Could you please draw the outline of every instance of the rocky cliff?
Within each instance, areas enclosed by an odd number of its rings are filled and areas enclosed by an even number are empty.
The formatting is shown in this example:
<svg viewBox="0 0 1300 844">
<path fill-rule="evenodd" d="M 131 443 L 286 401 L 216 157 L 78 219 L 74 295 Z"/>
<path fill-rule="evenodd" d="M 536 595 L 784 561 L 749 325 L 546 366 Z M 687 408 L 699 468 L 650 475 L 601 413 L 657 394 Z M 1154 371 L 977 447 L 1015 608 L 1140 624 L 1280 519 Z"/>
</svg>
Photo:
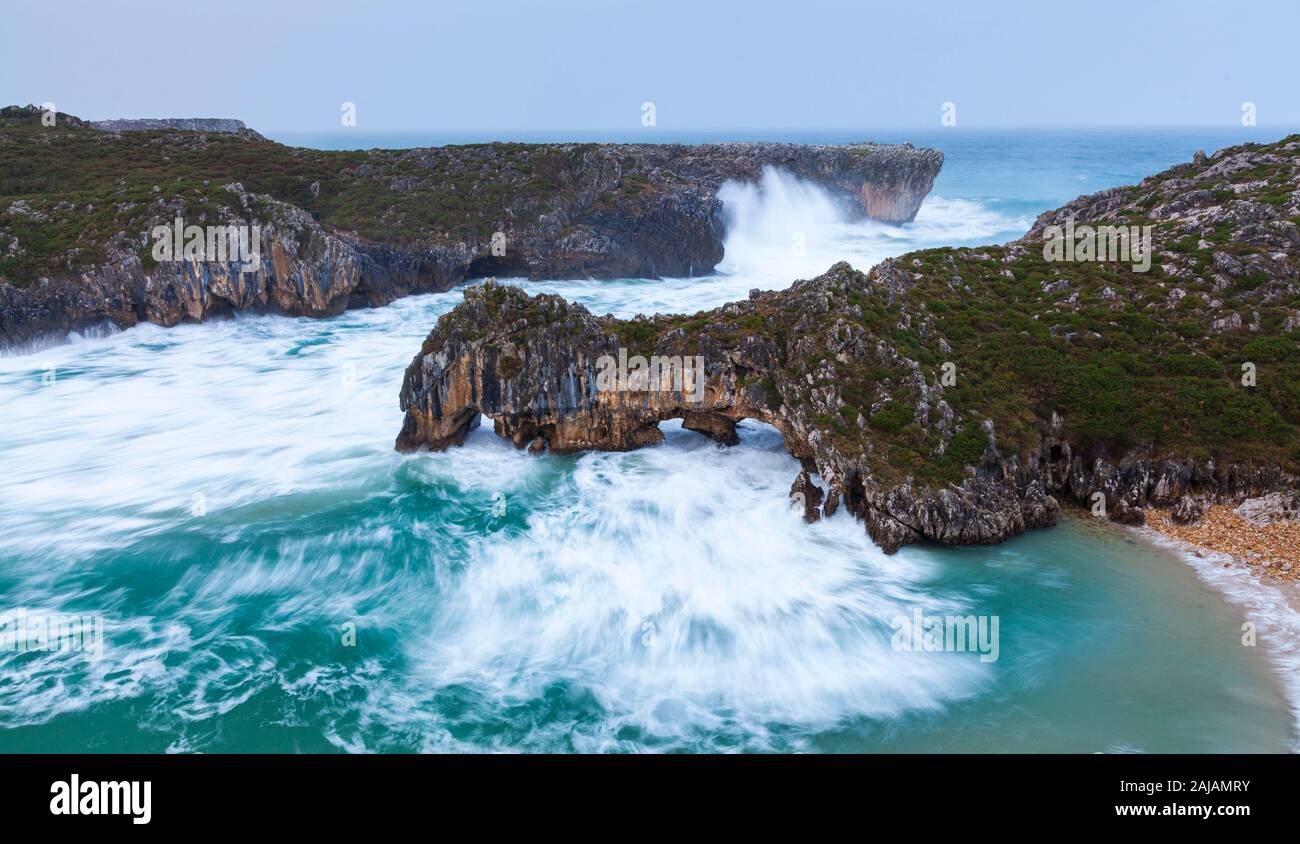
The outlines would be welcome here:
<svg viewBox="0 0 1300 844">
<path fill-rule="evenodd" d="M 532 451 L 627 450 L 661 441 L 657 422 L 673 418 L 721 443 L 735 443 L 735 422 L 752 418 L 773 424 L 806 471 L 794 483 L 809 519 L 847 509 L 888 552 L 922 538 L 950 544 L 994 542 L 1055 521 L 1061 501 L 1077 503 L 1118 522 L 1139 523 L 1146 505 L 1194 511 L 1200 501 L 1235 501 L 1297 486 L 1300 460 L 1300 144 L 1300 135 L 1271 145 L 1233 148 L 1043 215 L 1027 238 L 998 248 L 925 250 L 885 262 L 864 274 L 841 262 L 822 276 L 704 313 L 625 320 L 592 315 L 580 305 L 492 283 L 467 289 L 464 302 L 439 320 L 405 374 L 399 401 L 405 417 L 396 447 L 446 449 L 489 416 L 499 434 Z M 1096 258 L 1095 241 L 1062 259 L 1051 226 L 1069 222 L 1110 236 L 1122 226 L 1135 245 L 1149 234 L 1150 251 Z"/>
<path fill-rule="evenodd" d="M 237 134 L 251 132 L 242 121 L 234 119 L 212 118 L 184 118 L 150 119 L 119 119 L 88 121 L 90 128 L 109 132 L 175 130 L 179 131 L 225 133 Z"/>
<path fill-rule="evenodd" d="M 142 320 L 168 325 L 251 308 L 308 316 L 332 315 L 350 307 L 381 305 L 413 292 L 443 290 L 470 278 L 501 275 L 535 278 L 683 276 L 708 273 L 724 254 L 717 188 L 727 179 L 754 179 L 769 165 L 823 185 L 861 213 L 892 222 L 912 219 L 943 162 L 938 151 L 872 144 L 833 147 L 754 143 L 709 145 L 485 144 L 420 149 L 331 152 L 282 146 L 246 130 L 131 127 L 134 131 L 100 131 L 66 114 L 47 127 L 34 107 L 0 109 L 0 346 L 15 346 L 108 322 L 121 328 Z M 262 232 L 256 268 L 211 258 L 157 263 L 151 253 L 151 231 L 179 219 L 187 226 L 250 225 Z"/>
</svg>

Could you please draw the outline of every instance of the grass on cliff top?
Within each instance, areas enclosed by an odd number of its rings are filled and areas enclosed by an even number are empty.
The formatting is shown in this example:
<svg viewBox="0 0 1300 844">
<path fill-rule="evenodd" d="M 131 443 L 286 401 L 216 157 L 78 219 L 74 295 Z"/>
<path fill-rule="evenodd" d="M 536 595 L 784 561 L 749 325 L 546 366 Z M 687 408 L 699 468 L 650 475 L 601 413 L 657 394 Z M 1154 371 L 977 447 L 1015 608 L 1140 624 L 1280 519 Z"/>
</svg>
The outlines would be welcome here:
<svg viewBox="0 0 1300 844">
<path fill-rule="evenodd" d="M 930 486 L 955 480 L 980 457 L 986 442 L 980 423 L 992 419 L 1002 454 L 1023 454 L 1040 443 L 1053 412 L 1061 415 L 1064 438 L 1077 449 L 1102 449 L 1114 459 L 1134 447 L 1150 447 L 1156 455 L 1277 464 L 1300 475 L 1300 329 L 1284 331 L 1283 322 L 1300 314 L 1300 299 L 1294 283 L 1300 264 L 1292 254 L 1288 278 L 1253 272 L 1234 278 L 1227 290 L 1214 287 L 1214 252 L 1246 259 L 1260 249 L 1233 239 L 1234 224 L 1214 226 L 1204 248 L 1145 215 L 1156 201 L 1119 215 L 1123 223 L 1156 226 L 1157 253 L 1168 249 L 1191 262 L 1190 274 L 1176 278 L 1164 274 L 1159 253 L 1148 272 L 1135 272 L 1128 262 L 1046 262 L 1041 243 L 1026 243 L 1014 261 L 1005 261 L 1009 247 L 922 250 L 899 257 L 897 264 L 911 276 L 910 287 L 891 303 L 883 286 L 854 273 L 831 282 L 835 300 L 824 322 L 847 319 L 917 363 L 928 384 L 939 382 L 945 362 L 955 365 L 956 382 L 942 391 L 957 418 L 957 430 L 939 455 L 938 409 L 919 423 L 912 418 L 917 395 L 903 370 L 858 358 L 842 363 L 829 354 L 827 337 L 807 359 L 784 361 L 784 376 L 806 402 L 811 389 L 834 388 L 845 405 L 830 415 L 808 415 L 844 454 L 864 453 L 882 481 L 910 476 Z M 791 294 L 759 297 L 755 313 L 732 317 L 720 310 L 641 321 L 616 321 L 609 326 L 629 348 L 649 350 L 669 331 L 704 332 L 727 347 L 747 335 L 766 337 L 783 349 L 792 348 L 792 327 L 801 315 Z M 1234 184 L 1260 183 L 1248 194 L 1218 200 L 1292 197 L 1295 169 L 1267 163 L 1233 175 Z M 1240 329 L 1213 330 L 1208 323 L 1235 312 L 1243 321 Z M 827 367 L 832 376 L 805 389 L 803 376 Z M 1256 385 L 1243 385 L 1243 363 L 1255 366 Z M 1295 136 L 1267 147 L 1250 147 L 1279 153 Z M 1167 175 L 1144 186 L 1142 194 L 1157 192 Z"/>
<path fill-rule="evenodd" d="M 1022 452 L 1037 442 L 1042 424 L 1054 411 L 1061 414 L 1067 439 L 1078 446 L 1102 444 L 1113 457 L 1134 446 L 1154 445 L 1156 451 L 1200 458 L 1260 459 L 1300 468 L 1300 334 L 1280 335 L 1280 308 L 1268 308 L 1267 330 L 1209 331 L 1206 317 L 1164 308 L 1114 307 L 1100 296 L 1106 286 L 1124 296 L 1143 290 L 1148 301 L 1172 288 L 1155 267 L 1149 274 L 1133 273 L 1127 265 L 1077 264 L 1059 274 L 1072 286 L 1055 294 L 1060 298 L 1079 296 L 1070 307 L 1048 305 L 1040 281 L 1054 278 L 1040 254 L 1031 254 L 1011 264 L 1014 279 L 1003 277 L 999 263 L 953 260 L 957 272 L 976 293 L 954 302 L 944 302 L 936 314 L 936 326 L 953 350 L 944 355 L 914 335 L 893 338 L 928 367 L 951 361 L 957 366 L 956 386 L 945 388 L 945 398 L 961 418 L 992 418 L 1004 453 Z M 1257 366 L 1256 386 L 1242 386 L 1243 363 Z M 939 294 L 932 276 L 927 275 L 917 295 Z"/>
<path fill-rule="evenodd" d="M 139 240 L 147 236 L 147 223 L 159 203 L 181 202 L 189 219 L 239 203 L 222 185 L 240 182 L 246 190 L 302 207 L 327 228 L 354 232 L 368 240 L 399 245 L 430 245 L 487 239 L 506 222 L 535 223 L 544 200 L 565 189 L 569 174 L 594 145 L 477 144 L 420 150 L 320 151 L 228 134 L 166 130 L 111 133 L 72 125 L 42 126 L 38 120 L 0 120 L 0 276 L 23 286 L 43 275 L 67 274 L 102 259 L 103 246 L 117 231 Z M 15 200 L 23 200 L 44 219 L 4 213 Z M 7 251 L 9 237 L 18 239 L 18 249 Z"/>
<path fill-rule="evenodd" d="M 919 364 L 928 384 L 939 381 L 945 362 L 955 364 L 956 382 L 942 393 L 958 419 L 958 429 L 939 455 L 938 409 L 920 424 L 913 420 L 916 391 L 905 383 L 906 371 L 869 361 L 840 362 L 821 352 L 804 361 L 786 360 L 785 377 L 798 385 L 805 374 L 829 365 L 834 376 L 814 387 L 835 386 L 846 405 L 830 416 L 813 416 L 820 429 L 845 454 L 865 452 L 880 480 L 897 481 L 908 475 L 929 486 L 958 480 L 966 467 L 977 463 L 987 441 L 980 424 L 992 419 L 1002 454 L 1024 454 L 1039 444 L 1054 411 L 1062 417 L 1064 438 L 1078 450 L 1101 446 L 1115 459 L 1132 447 L 1149 446 L 1158 454 L 1223 461 L 1266 461 L 1300 474 L 1300 331 L 1280 333 L 1281 308 L 1259 308 L 1266 330 L 1209 332 L 1201 320 L 1186 320 L 1175 310 L 1152 315 L 1134 307 L 1114 308 L 1101 298 L 1103 289 L 1160 291 L 1158 270 L 1143 274 L 1109 264 L 1075 264 L 1054 276 L 1040 253 L 1003 265 L 1003 248 L 987 248 L 988 261 L 965 257 L 971 250 L 940 249 L 906 255 L 900 261 L 921 276 L 906 296 L 890 305 L 880 287 L 868 284 L 851 291 L 842 304 L 859 308 L 858 324 Z M 641 322 L 617 321 L 610 326 L 627 348 L 649 351 L 666 332 L 681 328 L 691 335 L 705 330 L 725 345 L 747 335 L 768 337 L 784 349 L 794 315 L 775 309 L 736 318 L 713 312 Z M 1057 307 L 1042 287 L 1041 280 L 1064 278 L 1079 295 L 1077 307 Z M 898 325 L 903 313 L 934 319 L 928 338 Z M 1242 386 L 1242 363 L 1256 365 L 1256 386 Z M 960 275 L 963 292 L 955 295 L 947 279 Z M 883 389 L 891 400 L 872 410 Z M 949 353 L 940 350 L 940 337 L 950 345 Z M 1014 277 L 1001 274 L 1009 265 Z"/>
</svg>

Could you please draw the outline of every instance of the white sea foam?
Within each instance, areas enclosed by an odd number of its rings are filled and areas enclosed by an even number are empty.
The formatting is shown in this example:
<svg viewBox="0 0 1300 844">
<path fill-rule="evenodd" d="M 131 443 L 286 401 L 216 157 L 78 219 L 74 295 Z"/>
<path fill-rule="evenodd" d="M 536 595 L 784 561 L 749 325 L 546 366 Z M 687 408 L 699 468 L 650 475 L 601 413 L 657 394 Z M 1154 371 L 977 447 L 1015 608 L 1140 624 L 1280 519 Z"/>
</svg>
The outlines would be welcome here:
<svg viewBox="0 0 1300 844">
<path fill-rule="evenodd" d="M 627 454 L 532 458 L 484 428 L 447 454 L 395 455 L 400 375 L 436 318 L 461 300 L 452 290 L 321 321 L 258 316 L 166 329 L 149 326 L 1 360 L 0 574 L 4 604 L 104 614 L 108 646 L 97 662 L 71 662 L 67 654 L 29 655 L 0 667 L 0 725 L 33 725 L 136 697 L 150 701 L 142 718 L 177 750 L 202 750 L 212 742 L 211 719 L 232 717 L 274 692 L 327 709 L 322 736 L 342 749 L 498 749 L 799 748 L 813 732 L 856 721 L 943 711 L 988 690 L 999 670 L 1023 671 L 1029 657 L 1008 654 L 1007 667 L 985 665 L 971 655 L 904 654 L 890 648 L 891 619 L 919 607 L 927 616 L 975 608 L 987 597 L 976 586 L 940 588 L 938 563 L 922 552 L 883 556 L 850 517 L 805 526 L 785 498 L 798 467 L 772 428 L 745 422 L 743 447 L 724 450 L 671 422 L 663 446 Z M 972 203 L 931 197 L 914 223 L 898 227 L 852 219 L 817 189 L 771 171 L 757 187 L 725 191 L 730 223 L 723 271 L 708 278 L 527 283 L 585 301 L 596 313 L 693 311 L 743 297 L 751 287 L 779 288 L 845 257 L 861 268 L 911 248 L 975 239 L 1017 224 Z M 577 723 L 559 718 L 502 729 L 503 711 L 548 699 L 557 689 L 600 714 Z M 337 642 L 340 621 L 355 622 L 367 650 L 349 662 Z M 481 708 L 455 725 L 439 703 L 441 695 L 464 695 Z M 792 224 L 806 228 L 807 253 L 782 257 Z M 479 736 L 464 727 L 476 717 L 495 726 Z M 500 518 L 486 516 L 499 494 L 507 509 Z"/>
<path fill-rule="evenodd" d="M 693 313 L 747 297 L 750 289 L 782 290 L 797 279 L 817 276 L 842 259 L 864 272 L 883 259 L 919 248 L 999 242 L 1018 236 L 1031 225 L 1028 219 L 1009 216 L 975 201 L 929 196 L 912 222 L 898 225 L 863 218 L 819 186 L 801 181 L 781 169 L 765 168 L 758 183 L 727 182 L 720 188 L 725 229 L 724 256 L 715 273 L 704 277 L 631 280 L 614 283 L 582 280 L 529 282 L 515 280 L 531 290 L 545 290 L 583 301 L 594 313 L 629 317 L 639 313 Z"/>
<path fill-rule="evenodd" d="M 1233 560 L 1230 555 L 1194 548 L 1148 528 L 1140 531 L 1155 544 L 1171 549 L 1193 569 L 1201 580 L 1222 594 L 1226 600 L 1242 609 L 1248 622 L 1254 624 L 1258 644 L 1268 655 L 1290 704 L 1295 721 L 1297 736 L 1296 752 L 1300 752 L 1300 591 L 1295 583 L 1279 582 L 1255 573 Z"/>
<path fill-rule="evenodd" d="M 804 182 L 777 168 L 765 168 L 758 183 L 727 182 L 719 191 L 726 225 L 725 256 L 718 269 L 721 274 L 766 282 L 758 286 L 769 289 L 787 286 L 791 279 L 816 276 L 841 259 L 864 271 L 884 259 L 915 249 L 943 245 L 996 242 L 1015 236 L 1026 229 L 1031 221 L 1008 217 L 976 202 L 932 196 L 925 200 L 914 222 L 898 225 L 864 219 L 817 185 Z"/>
<path fill-rule="evenodd" d="M 783 495 L 799 464 L 783 452 L 775 429 L 747 422 L 742 448 L 720 450 L 699 435 L 668 423 L 664 446 L 628 455 L 594 454 L 581 457 L 559 504 L 532 514 L 527 533 L 514 543 L 478 542 L 463 577 L 446 595 L 428 637 L 411 642 L 412 657 L 435 686 L 478 686 L 498 705 L 539 697 L 550 684 L 563 681 L 589 691 L 608 714 L 598 735 L 583 736 L 590 749 L 608 749 L 617 731 L 630 725 L 671 746 L 704 730 L 735 730 L 746 736 L 760 736 L 770 723 L 826 728 L 851 717 L 883 717 L 941 706 L 982 689 L 991 671 L 977 660 L 918 657 L 890 649 L 891 619 L 920 606 L 927 614 L 957 611 L 963 601 L 932 596 L 925 584 L 934 573 L 923 560 L 890 558 L 871 545 L 859 523 L 844 518 L 806 527 Z"/>
<path fill-rule="evenodd" d="M 172 716 L 194 724 L 244 704 L 271 685 L 298 696 L 319 688 L 342 696 L 359 681 L 347 671 L 316 671 L 309 682 L 240 626 L 235 608 L 266 600 L 257 623 L 262 635 L 290 635 L 308 619 L 348 619 L 401 641 L 412 675 L 375 677 L 357 714 L 362 723 L 419 723 L 428 748 L 462 747 L 428 711 L 427 689 L 462 683 L 502 705 L 563 681 L 594 695 L 610 717 L 578 740 L 591 749 L 619 746 L 618 729 L 634 726 L 668 747 L 713 728 L 746 746 L 763 746 L 768 724 L 829 725 L 848 718 L 933 709 L 978 692 L 991 672 L 975 660 L 916 659 L 889 649 L 889 618 L 918 606 L 930 613 L 958 607 L 960 598 L 932 596 L 923 584 L 927 566 L 881 555 L 854 521 L 842 518 L 808 529 L 786 504 L 785 491 L 798 469 L 774 431 L 748 422 L 747 448 L 723 450 L 671 423 L 666 445 L 638 453 L 535 460 L 483 428 L 452 453 L 403 457 L 392 452 L 401 372 L 434 320 L 461 298 L 452 290 L 321 321 L 258 316 L 165 329 L 153 325 L 0 360 L 6 478 L 0 486 L 0 533 L 13 586 L 5 601 L 98 611 L 107 617 L 109 648 L 82 676 L 113 681 L 69 690 L 63 658 L 30 659 L 17 667 L 0 705 L 7 724 L 36 723 L 110 700 L 150 694 L 168 702 Z M 532 283 L 622 314 L 712 307 L 744 295 L 753 286 L 782 286 L 792 280 L 733 271 L 697 280 Z M 158 537 L 157 575 L 172 584 L 146 613 L 117 591 L 86 587 L 85 563 Z M 407 524 L 375 518 L 344 527 L 322 522 L 311 538 L 267 538 L 267 526 L 322 521 L 321 513 L 353 499 L 434 493 L 427 519 L 416 507 Z M 446 513 L 489 507 L 496 492 L 531 514 L 517 530 L 462 530 Z M 744 225 L 770 230 L 780 202 L 802 202 L 829 214 L 815 188 L 786 184 L 784 195 L 754 197 Z M 424 549 L 393 578 L 394 531 L 410 532 Z M 742 266 L 755 239 L 742 228 L 728 252 Z M 360 748 L 367 741 L 359 730 L 333 734 L 341 747 Z M 191 553 L 190 540 L 220 543 Z M 655 646 L 641 643 L 652 623 Z"/>
</svg>

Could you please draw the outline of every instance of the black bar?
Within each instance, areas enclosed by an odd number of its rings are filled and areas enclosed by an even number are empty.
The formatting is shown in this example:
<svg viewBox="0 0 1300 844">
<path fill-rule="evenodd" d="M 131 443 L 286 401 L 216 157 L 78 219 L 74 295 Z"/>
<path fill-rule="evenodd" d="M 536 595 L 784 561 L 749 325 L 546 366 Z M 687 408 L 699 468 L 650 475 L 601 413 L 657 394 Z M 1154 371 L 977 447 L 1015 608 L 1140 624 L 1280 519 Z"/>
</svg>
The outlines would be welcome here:
<svg viewBox="0 0 1300 844">
<path fill-rule="evenodd" d="M 1229 832 L 1254 823 L 1282 824 L 1293 818 L 1300 767 L 1295 756 L 690 756 L 150 756 L 104 755 L 100 756 L 6 756 L 0 762 L 6 775 L 0 807 L 6 821 L 34 824 L 40 829 L 216 831 L 339 829 L 341 825 L 444 822 L 470 811 L 482 822 L 487 811 L 493 829 L 562 816 L 574 821 L 590 813 L 621 812 L 636 830 L 693 814 L 723 815 L 739 823 L 760 821 L 771 813 L 855 816 L 865 832 L 884 821 L 969 822 L 987 830 L 1057 823 L 1056 833 L 1098 825 L 1119 829 L 1165 830 L 1190 827 Z M 150 782 L 150 822 L 136 825 L 130 815 L 52 814 L 52 786 L 57 780 L 70 784 L 75 773 L 79 784 L 129 781 Z M 1199 790 L 1202 783 L 1229 784 L 1229 789 Z M 1151 816 L 1119 815 L 1120 811 L 1153 811 Z M 1204 805 L 1221 814 L 1191 815 Z"/>
</svg>

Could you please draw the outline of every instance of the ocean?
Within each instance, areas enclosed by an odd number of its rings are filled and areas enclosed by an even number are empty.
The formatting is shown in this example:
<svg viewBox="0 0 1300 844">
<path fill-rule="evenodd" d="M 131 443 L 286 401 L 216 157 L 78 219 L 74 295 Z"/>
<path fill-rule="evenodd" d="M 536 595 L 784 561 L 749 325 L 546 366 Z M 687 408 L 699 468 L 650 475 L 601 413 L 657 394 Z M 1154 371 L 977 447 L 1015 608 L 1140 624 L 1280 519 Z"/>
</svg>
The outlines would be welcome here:
<svg viewBox="0 0 1300 844">
<path fill-rule="evenodd" d="M 437 318 L 461 300 L 458 289 L 320 320 L 256 315 L 170 329 L 147 325 L 0 360 L 0 645 L 19 619 L 66 615 L 103 624 L 98 648 L 57 651 L 30 640 L 0 653 L 0 752 L 637 752 L 641 751 L 876 752 L 1094 752 L 1295 751 L 1300 697 L 1296 603 L 1271 585 L 1070 511 L 1059 526 L 988 547 L 911 546 L 887 557 L 846 514 L 806 526 L 785 496 L 799 468 L 772 427 L 745 421 L 739 446 L 724 449 L 670 421 L 662 445 L 630 453 L 531 457 L 482 427 L 446 454 L 395 454 L 401 375 Z M 715 273 L 689 279 L 519 282 L 617 315 L 692 312 L 818 274 L 840 259 L 861 268 L 918 247 L 999 243 L 1022 235 L 1038 213 L 1237 141 L 1278 139 L 1286 130 L 830 132 L 599 136 L 596 140 L 908 141 L 945 150 L 944 169 L 915 222 L 897 227 L 849 218 L 817 188 L 772 171 L 757 185 L 726 185 L 727 255 Z M 900 618 L 996 619 L 996 649 L 954 651 L 899 648 Z M 271 134 L 273 139 L 325 148 L 418 145 L 493 139 L 462 134 L 353 135 Z M 1256 625 L 1257 645 L 1244 644 L 1246 624 Z"/>
</svg>

